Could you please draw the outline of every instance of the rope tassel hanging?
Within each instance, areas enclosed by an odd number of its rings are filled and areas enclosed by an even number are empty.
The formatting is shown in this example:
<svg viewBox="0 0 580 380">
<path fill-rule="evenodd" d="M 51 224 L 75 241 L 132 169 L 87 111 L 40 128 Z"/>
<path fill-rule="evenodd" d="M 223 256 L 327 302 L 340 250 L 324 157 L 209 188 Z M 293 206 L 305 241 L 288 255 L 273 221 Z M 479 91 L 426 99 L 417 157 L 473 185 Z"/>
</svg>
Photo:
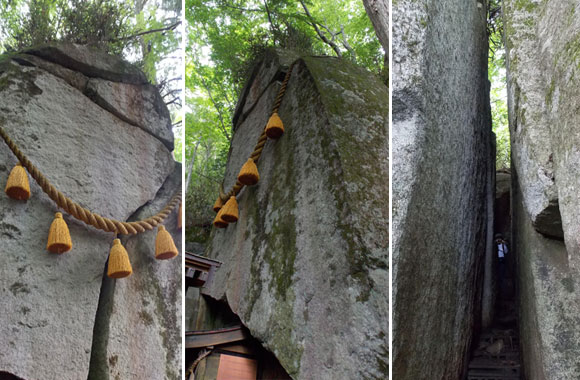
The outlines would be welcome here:
<svg viewBox="0 0 580 380">
<path fill-rule="evenodd" d="M 19 162 L 12 170 L 9 175 L 6 185 L 5 190 L 6 194 L 11 198 L 18 200 L 28 200 L 31 194 L 30 189 L 28 177 L 26 171 L 22 165 Z"/>
<path fill-rule="evenodd" d="M 225 228 L 229 225 L 228 224 L 224 219 L 223 221 L 222 215 L 223 213 L 221 208 L 214 219 L 213 224 L 216 228 Z"/>
<path fill-rule="evenodd" d="M 273 139 L 277 139 L 283 135 L 284 131 L 284 127 L 282 121 L 277 112 L 274 112 L 269 119 L 269 120 L 266 127 L 266 134 L 269 138 Z"/>
<path fill-rule="evenodd" d="M 116 238 L 113 242 L 109 255 L 108 266 L 107 273 L 108 277 L 115 278 L 115 279 L 129 277 L 132 273 L 132 268 L 127 251 L 126 250 L 121 243 L 120 239 Z"/>
<path fill-rule="evenodd" d="M 18 199 L 25 200 L 30 197 L 28 174 L 35 180 L 42 190 L 60 208 L 78 220 L 103 231 L 126 235 L 134 235 L 153 229 L 162 223 L 176 207 L 180 205 L 180 210 L 178 214 L 178 225 L 180 225 L 181 208 L 181 193 L 177 192 L 161 211 L 154 215 L 142 220 L 130 222 L 121 221 L 104 217 L 81 206 L 54 187 L 40 171 L 24 154 L 0 125 L 0 136 L 19 161 L 9 176 L 5 190 L 8 196 Z M 49 252 L 60 254 L 70 251 L 73 247 L 69 230 L 62 213 L 57 212 L 49 230 L 46 248 Z M 133 272 L 126 250 L 116 238 L 109 253 L 108 276 L 115 278 L 120 278 L 128 276 Z M 169 259 L 179 254 L 171 236 L 164 227 L 160 225 L 156 243 L 156 258 L 161 259 Z"/>
<path fill-rule="evenodd" d="M 233 223 L 237 222 L 238 218 L 238 204 L 235 196 L 231 196 L 229 200 L 226 203 L 220 212 L 221 213 L 221 217 L 225 222 L 229 223 Z"/>
<path fill-rule="evenodd" d="M 238 176 L 238 181 L 247 186 L 252 186 L 258 183 L 259 179 L 259 173 L 256 165 L 253 159 L 250 157 L 242 167 Z"/>
<path fill-rule="evenodd" d="M 251 186 L 257 184 L 260 178 L 256 163 L 260 158 L 265 145 L 268 138 L 276 139 L 282 136 L 284 132 L 284 127 L 278 111 L 286 91 L 287 86 L 296 62 L 290 65 L 274 102 L 272 113 L 257 142 L 252 153 L 239 172 L 236 183 L 226 195 L 221 187 L 220 193 L 213 207 L 213 209 L 217 214 L 212 224 L 217 228 L 226 228 L 229 223 L 235 223 L 238 219 L 238 205 L 236 197 L 244 186 Z M 224 206 L 224 200 L 227 200 Z"/>
<path fill-rule="evenodd" d="M 61 212 L 57 212 L 49 230 L 48 239 L 46 248 L 49 252 L 54 253 L 61 254 L 70 251 L 72 248 L 72 242 L 69 230 L 67 225 L 63 217 Z"/>
<path fill-rule="evenodd" d="M 220 196 L 219 198 L 219 195 L 215 202 L 213 208 L 214 212 L 218 213 L 223 206 L 223 202 Z"/>
<path fill-rule="evenodd" d="M 155 258 L 158 260 L 163 260 L 170 259 L 178 255 L 178 251 L 174 242 L 170 234 L 164 227 L 166 226 L 160 225 L 158 229 L 156 240 L 156 247 Z"/>
</svg>

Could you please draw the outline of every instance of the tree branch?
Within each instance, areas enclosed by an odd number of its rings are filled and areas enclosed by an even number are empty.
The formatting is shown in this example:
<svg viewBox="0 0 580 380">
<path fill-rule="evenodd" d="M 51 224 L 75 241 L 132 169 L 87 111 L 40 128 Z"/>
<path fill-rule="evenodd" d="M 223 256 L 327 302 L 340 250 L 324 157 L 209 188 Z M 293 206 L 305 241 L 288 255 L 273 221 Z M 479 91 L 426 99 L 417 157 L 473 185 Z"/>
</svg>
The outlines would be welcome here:
<svg viewBox="0 0 580 380">
<path fill-rule="evenodd" d="M 222 131 L 229 142 L 231 142 L 231 139 L 227 131 L 227 129 L 224 122 L 223 117 L 221 110 L 218 106 L 214 98 L 209 87 L 206 82 L 203 75 L 200 75 L 200 77 L 202 84 L 208 93 L 209 97 L 218 113 L 219 121 L 220 119 L 221 127 Z"/>
<path fill-rule="evenodd" d="M 182 23 L 179 21 L 175 23 L 166 27 L 155 29 L 153 29 L 137 33 L 133 35 L 119 38 L 115 39 L 111 39 L 107 41 L 111 42 L 115 42 L 127 40 L 139 37 L 145 35 L 160 32 L 166 31 L 173 30 Z"/>
<path fill-rule="evenodd" d="M 304 10 L 310 21 L 311 26 L 315 29 L 316 32 L 323 42 L 324 42 L 330 46 L 335 52 L 339 58 L 342 57 L 342 54 L 339 47 L 333 41 L 329 40 L 319 28 L 317 23 L 312 16 L 303 0 L 299 0 Z"/>
<path fill-rule="evenodd" d="M 356 54 L 353 49 L 349 44 L 347 41 L 345 32 L 344 31 L 344 25 L 341 25 L 341 29 L 340 33 L 342 36 L 342 43 L 345 48 L 349 51 L 353 59 L 356 59 Z"/>
</svg>

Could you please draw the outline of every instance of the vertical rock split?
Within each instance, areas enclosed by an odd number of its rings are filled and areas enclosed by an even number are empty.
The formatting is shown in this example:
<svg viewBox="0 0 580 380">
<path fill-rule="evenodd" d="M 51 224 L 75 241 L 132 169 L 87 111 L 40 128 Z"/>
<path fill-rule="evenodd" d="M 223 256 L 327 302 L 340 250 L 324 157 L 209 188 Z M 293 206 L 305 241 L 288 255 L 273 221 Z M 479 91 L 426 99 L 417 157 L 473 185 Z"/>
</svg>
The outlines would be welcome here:
<svg viewBox="0 0 580 380">
<path fill-rule="evenodd" d="M 487 204 L 486 193 L 491 157 L 492 142 L 487 65 L 486 3 L 482 1 L 453 0 L 444 2 L 431 0 L 400 0 L 393 3 L 393 65 L 392 69 L 393 132 L 393 227 L 393 378 L 400 380 L 413 379 L 460 379 L 464 376 L 473 332 L 480 325 L 482 269 L 486 246 L 486 209 L 493 206 Z"/>
</svg>

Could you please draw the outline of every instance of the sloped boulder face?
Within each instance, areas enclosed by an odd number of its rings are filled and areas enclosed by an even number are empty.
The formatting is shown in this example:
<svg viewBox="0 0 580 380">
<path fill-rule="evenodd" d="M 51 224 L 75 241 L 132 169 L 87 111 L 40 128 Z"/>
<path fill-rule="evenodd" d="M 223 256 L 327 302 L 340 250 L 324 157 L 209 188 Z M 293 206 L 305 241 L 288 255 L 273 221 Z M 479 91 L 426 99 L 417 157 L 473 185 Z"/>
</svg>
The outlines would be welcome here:
<svg viewBox="0 0 580 380">
<path fill-rule="evenodd" d="M 508 112 L 512 145 L 512 157 L 514 164 L 518 169 L 518 175 L 521 185 L 523 199 L 535 229 L 545 235 L 557 238 L 563 238 L 558 201 L 558 191 L 555 181 L 553 154 L 550 127 L 550 119 L 546 112 L 546 95 L 549 90 L 550 82 L 545 83 L 545 68 L 541 63 L 542 50 L 536 35 L 537 22 L 541 10 L 536 1 L 506 1 L 504 7 L 506 34 L 506 46 L 508 73 Z"/>
<path fill-rule="evenodd" d="M 14 61 L 24 65 L 40 68 L 62 79 L 83 93 L 103 108 L 127 123 L 138 127 L 151 134 L 165 144 L 170 151 L 174 149 L 170 114 L 156 87 L 148 83 L 143 73 L 135 67 L 115 57 L 103 54 L 81 45 L 63 43 L 55 46 L 44 46 L 28 50 L 12 57 Z"/>
<path fill-rule="evenodd" d="M 473 332 L 480 323 L 482 262 L 486 249 L 486 183 L 493 167 L 487 65 L 486 4 L 481 2 L 457 0 L 441 2 L 428 0 L 420 1 L 408 0 L 393 4 L 393 153 L 393 241 L 393 377 L 399 380 L 424 379 L 460 379 L 464 377 Z"/>
<path fill-rule="evenodd" d="M 580 335 L 580 298 L 577 291 L 580 274 L 580 242 L 578 238 L 580 222 L 580 199 L 577 192 L 580 187 L 580 123 L 578 87 L 580 83 L 580 30 L 579 5 L 577 1 L 504 1 L 504 19 L 507 50 L 508 95 L 512 141 L 513 163 L 517 176 L 513 181 L 514 206 L 515 248 L 518 258 L 521 295 L 520 310 L 521 318 L 520 329 L 526 379 L 563 378 L 579 378 Z M 538 218 L 538 204 L 548 205 L 544 210 L 545 218 Z M 524 133 L 535 138 L 524 138 Z M 524 154 L 537 151 L 542 154 Z"/>
<path fill-rule="evenodd" d="M 16 54 L 0 56 L 0 125 L 54 186 L 80 204 L 107 217 L 126 221 L 145 204 L 156 205 L 150 214 L 160 211 L 165 192 L 158 194 L 162 185 L 170 183 L 174 193 L 181 186 L 167 179 L 176 170 L 171 151 L 157 138 L 142 129 L 127 123 L 95 103 L 81 92 L 86 74 L 37 57 Z M 104 270 L 113 235 L 90 227 L 65 214 L 73 242 L 73 250 L 61 255 L 50 254 L 45 250 L 48 230 L 57 207 L 30 178 L 32 197 L 26 202 L 12 200 L 3 193 L 0 197 L 0 237 L 2 256 L 0 268 L 0 298 L 2 305 L 0 322 L 0 371 L 26 380 L 45 379 L 80 379 L 89 376 L 96 321 L 104 318 L 98 310 L 99 300 L 105 303 L 107 295 L 102 293 Z M 154 325 L 145 331 L 140 331 L 145 342 L 167 330 L 167 339 L 151 348 L 135 344 L 108 361 L 132 362 L 135 368 L 118 372 L 121 379 L 148 375 L 150 355 L 143 355 L 142 351 L 181 344 L 172 332 L 177 326 L 171 318 L 162 319 L 153 314 Z M 119 288 L 111 296 L 118 296 L 125 287 L 130 289 L 147 278 L 149 289 L 181 288 L 181 270 L 176 270 L 177 264 L 148 271 L 149 262 L 135 258 L 149 253 L 137 251 L 137 245 L 127 245 L 135 274 L 127 279 L 117 281 Z M 17 161 L 6 144 L 0 142 L 0 182 L 3 188 L 10 171 Z M 148 291 L 146 296 L 136 292 L 135 297 L 158 307 L 163 305 L 179 319 L 179 310 L 164 303 L 174 303 L 174 298 Z M 111 317 L 111 329 L 98 331 L 98 339 L 121 339 L 133 333 L 129 329 L 114 328 L 116 321 Z M 147 307 L 130 303 L 113 308 L 113 315 L 136 316 Z M 90 54 L 91 60 L 83 64 L 92 65 L 99 56 Z M 128 65 L 117 59 L 106 56 L 103 60 L 116 60 L 119 66 Z M 148 276 L 157 270 L 168 272 L 162 276 Z M 149 244 L 150 237 L 143 235 L 132 239 L 146 239 Z M 143 97 L 135 97 L 134 102 L 142 101 Z"/>
<path fill-rule="evenodd" d="M 279 140 L 267 142 L 258 164 L 261 180 L 256 186 L 243 189 L 238 198 L 240 219 L 225 229 L 213 231 L 207 251 L 209 256 L 223 262 L 210 286 L 203 292 L 214 299 L 224 301 L 265 348 L 271 350 L 292 379 L 386 379 L 388 373 L 388 90 L 374 75 L 345 61 L 327 57 L 302 57 L 295 66 L 279 112 L 287 131 Z M 269 117 L 280 83 L 276 80 L 292 61 L 291 54 L 268 55 L 258 68 L 237 108 L 251 110 L 238 119 L 227 166 L 224 187 L 231 188 L 242 165 L 250 154 Z"/>
</svg>

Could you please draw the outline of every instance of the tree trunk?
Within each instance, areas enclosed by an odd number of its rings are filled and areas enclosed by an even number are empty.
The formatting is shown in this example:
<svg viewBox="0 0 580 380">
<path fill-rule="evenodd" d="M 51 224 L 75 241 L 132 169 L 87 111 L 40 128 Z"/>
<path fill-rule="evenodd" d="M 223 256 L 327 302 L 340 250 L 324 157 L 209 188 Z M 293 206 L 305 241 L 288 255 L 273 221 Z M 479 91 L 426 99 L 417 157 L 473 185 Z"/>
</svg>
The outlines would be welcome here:
<svg viewBox="0 0 580 380">
<path fill-rule="evenodd" d="M 366 11 L 373 25 L 376 34 L 385 52 L 385 68 L 388 64 L 389 50 L 389 8 L 386 0 L 363 0 Z"/>
</svg>

